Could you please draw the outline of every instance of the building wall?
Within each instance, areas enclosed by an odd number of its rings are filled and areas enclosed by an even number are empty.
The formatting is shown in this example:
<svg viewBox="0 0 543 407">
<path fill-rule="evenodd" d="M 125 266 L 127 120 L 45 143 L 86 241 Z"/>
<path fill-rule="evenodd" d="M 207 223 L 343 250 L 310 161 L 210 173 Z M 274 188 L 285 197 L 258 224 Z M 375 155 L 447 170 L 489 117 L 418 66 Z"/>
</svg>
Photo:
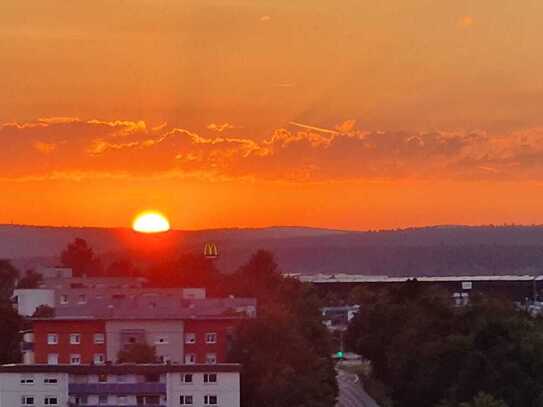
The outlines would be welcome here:
<svg viewBox="0 0 543 407">
<path fill-rule="evenodd" d="M 195 334 L 197 343 L 191 344 L 185 342 L 184 347 L 184 354 L 196 354 L 196 363 L 206 363 L 206 355 L 209 353 L 215 353 L 217 358 L 217 363 L 222 363 L 227 362 L 227 355 L 234 329 L 239 320 L 185 320 L 185 336 L 188 334 Z M 206 343 L 205 337 L 207 333 L 216 333 L 216 343 L 212 344 Z"/>
<path fill-rule="evenodd" d="M 14 289 L 13 295 L 17 300 L 17 310 L 20 316 L 32 316 L 35 310 L 41 305 L 47 305 L 53 307 L 55 306 L 55 297 L 54 290 L 50 289 Z"/>
<path fill-rule="evenodd" d="M 204 383 L 204 373 L 193 373 L 193 382 L 190 384 L 186 384 L 181 381 L 183 373 L 174 372 L 176 373 L 168 373 L 167 384 L 167 392 L 168 407 L 180 406 L 180 395 L 189 395 L 193 397 L 193 406 L 204 406 L 204 395 L 217 395 L 217 405 L 221 407 L 240 407 L 240 381 L 238 372 L 225 372 L 217 373 L 217 383 Z"/>
<path fill-rule="evenodd" d="M 86 364 L 93 363 L 95 354 L 106 354 L 108 336 L 106 334 L 104 344 L 94 344 L 94 333 L 106 333 L 105 325 L 104 321 L 86 320 L 73 321 L 61 320 L 37 320 L 33 322 L 34 340 L 34 359 L 37 364 L 48 362 L 48 354 L 53 353 L 57 353 L 59 357 L 58 360 L 59 364 L 70 364 L 70 354 L 77 354 L 81 355 L 81 363 Z M 47 341 L 49 333 L 56 333 L 58 336 L 58 345 L 49 345 Z M 70 334 L 80 333 L 80 344 L 70 344 Z"/>
<path fill-rule="evenodd" d="M 107 351 L 107 359 L 116 363 L 118 354 L 122 347 L 122 341 L 123 331 L 143 331 L 145 340 L 148 345 L 155 346 L 157 355 L 163 357 L 172 362 L 183 363 L 183 331 L 183 321 L 175 320 L 170 321 L 166 320 L 162 321 L 138 320 L 132 321 L 114 321 L 106 321 L 105 327 L 108 346 Z M 161 343 L 160 338 L 166 339 L 166 342 Z"/>
<path fill-rule="evenodd" d="M 44 406 L 44 397 L 53 396 L 58 398 L 59 406 L 68 406 L 68 374 L 64 373 L 36 373 L 30 374 L 8 373 L 0 373 L 0 407 L 13 407 L 22 406 L 21 401 L 23 396 L 34 396 L 34 406 Z M 57 378 L 58 384 L 44 384 L 44 378 Z M 34 384 L 21 384 L 22 378 L 34 378 Z"/>
</svg>

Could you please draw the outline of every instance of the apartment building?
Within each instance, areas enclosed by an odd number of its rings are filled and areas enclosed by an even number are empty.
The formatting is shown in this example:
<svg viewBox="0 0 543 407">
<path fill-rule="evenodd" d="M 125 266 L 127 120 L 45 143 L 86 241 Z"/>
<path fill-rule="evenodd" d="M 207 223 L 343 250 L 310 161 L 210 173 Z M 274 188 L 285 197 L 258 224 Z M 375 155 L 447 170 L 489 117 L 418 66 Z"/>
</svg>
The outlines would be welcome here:
<svg viewBox="0 0 543 407">
<path fill-rule="evenodd" d="M 117 365 L 39 365 L 0 365 L 0 407 L 31 406 L 98 406 L 102 407 L 123 406 L 142 406 L 165 407 L 183 406 L 206 407 L 240 407 L 240 383 L 239 376 L 240 364 L 190 365 L 176 365 L 172 364 L 148 365 L 123 364 Z"/>
<path fill-rule="evenodd" d="M 196 364 L 214 364 L 226 362 L 227 356 L 236 326 L 245 319 L 256 317 L 256 300 L 248 298 L 215 298 L 188 300 L 171 297 L 157 299 L 151 296 L 140 296 L 113 302 L 108 300 L 57 308 L 54 317 L 32 319 L 32 335 L 25 335 L 23 346 L 24 363 L 53 364 L 104 364 L 108 362 L 117 363 L 119 352 L 131 344 L 144 343 L 155 347 L 157 355 L 163 363 Z"/>
</svg>

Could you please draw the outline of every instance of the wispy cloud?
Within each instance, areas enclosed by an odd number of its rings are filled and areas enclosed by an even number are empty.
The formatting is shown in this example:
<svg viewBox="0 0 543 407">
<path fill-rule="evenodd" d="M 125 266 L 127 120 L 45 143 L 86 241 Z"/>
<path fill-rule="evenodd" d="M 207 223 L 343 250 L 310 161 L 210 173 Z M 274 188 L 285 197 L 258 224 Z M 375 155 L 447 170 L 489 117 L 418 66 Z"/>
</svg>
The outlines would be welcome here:
<svg viewBox="0 0 543 407">
<path fill-rule="evenodd" d="M 221 132 L 225 131 L 226 130 L 237 129 L 241 128 L 241 126 L 237 126 L 230 123 L 224 123 L 220 124 L 212 123 L 208 125 L 207 124 L 207 129 L 214 131 Z"/>
<path fill-rule="evenodd" d="M 358 179 L 368 180 L 423 179 L 448 179 L 543 180 L 543 129 L 535 128 L 504 134 L 489 134 L 485 132 L 438 131 L 432 132 L 371 132 L 359 129 L 355 120 L 346 120 L 328 128 L 292 121 L 289 128 L 278 128 L 266 137 L 250 138 L 221 136 L 231 124 L 216 125 L 217 137 L 208 137 L 186 129 L 162 125 L 152 127 L 141 121 L 62 120 L 45 118 L 36 121 L 0 124 L 0 170 L 3 178 L 24 179 L 37 179 L 50 177 L 54 174 L 70 174 L 71 179 L 82 178 L 78 174 L 108 174 L 112 176 L 148 177 L 176 173 L 188 176 L 197 174 L 215 179 L 252 179 L 306 182 L 334 181 Z"/>
</svg>

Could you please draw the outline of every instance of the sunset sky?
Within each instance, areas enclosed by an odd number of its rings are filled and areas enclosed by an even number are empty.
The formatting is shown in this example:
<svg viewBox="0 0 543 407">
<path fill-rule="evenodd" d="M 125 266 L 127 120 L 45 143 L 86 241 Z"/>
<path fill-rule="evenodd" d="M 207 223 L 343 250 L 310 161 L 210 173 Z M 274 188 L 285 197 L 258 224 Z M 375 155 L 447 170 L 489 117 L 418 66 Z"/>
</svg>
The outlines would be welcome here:
<svg viewBox="0 0 543 407">
<path fill-rule="evenodd" d="M 543 4 L 541 0 L 372 1 L 290 0 L 95 0 L 91 1 L 7 0 L 0 1 L 0 223 L 56 225 L 129 226 L 134 215 L 144 209 L 163 211 L 176 229 L 281 225 L 305 225 L 352 229 L 372 229 L 440 224 L 543 223 L 543 56 L 542 39 Z"/>
</svg>

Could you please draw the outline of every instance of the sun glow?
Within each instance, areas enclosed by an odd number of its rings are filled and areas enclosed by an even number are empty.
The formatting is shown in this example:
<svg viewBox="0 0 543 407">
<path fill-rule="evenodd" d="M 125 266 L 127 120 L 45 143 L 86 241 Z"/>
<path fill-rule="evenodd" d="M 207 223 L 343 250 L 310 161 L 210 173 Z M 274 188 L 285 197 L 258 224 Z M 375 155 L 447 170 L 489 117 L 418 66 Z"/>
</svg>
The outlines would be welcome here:
<svg viewBox="0 0 543 407">
<path fill-rule="evenodd" d="M 133 222 L 132 226 L 133 230 L 138 232 L 145 233 L 154 233 L 165 232 L 169 230 L 170 226 L 169 222 L 165 216 L 159 212 L 153 211 L 146 211 L 137 215 Z"/>
</svg>

